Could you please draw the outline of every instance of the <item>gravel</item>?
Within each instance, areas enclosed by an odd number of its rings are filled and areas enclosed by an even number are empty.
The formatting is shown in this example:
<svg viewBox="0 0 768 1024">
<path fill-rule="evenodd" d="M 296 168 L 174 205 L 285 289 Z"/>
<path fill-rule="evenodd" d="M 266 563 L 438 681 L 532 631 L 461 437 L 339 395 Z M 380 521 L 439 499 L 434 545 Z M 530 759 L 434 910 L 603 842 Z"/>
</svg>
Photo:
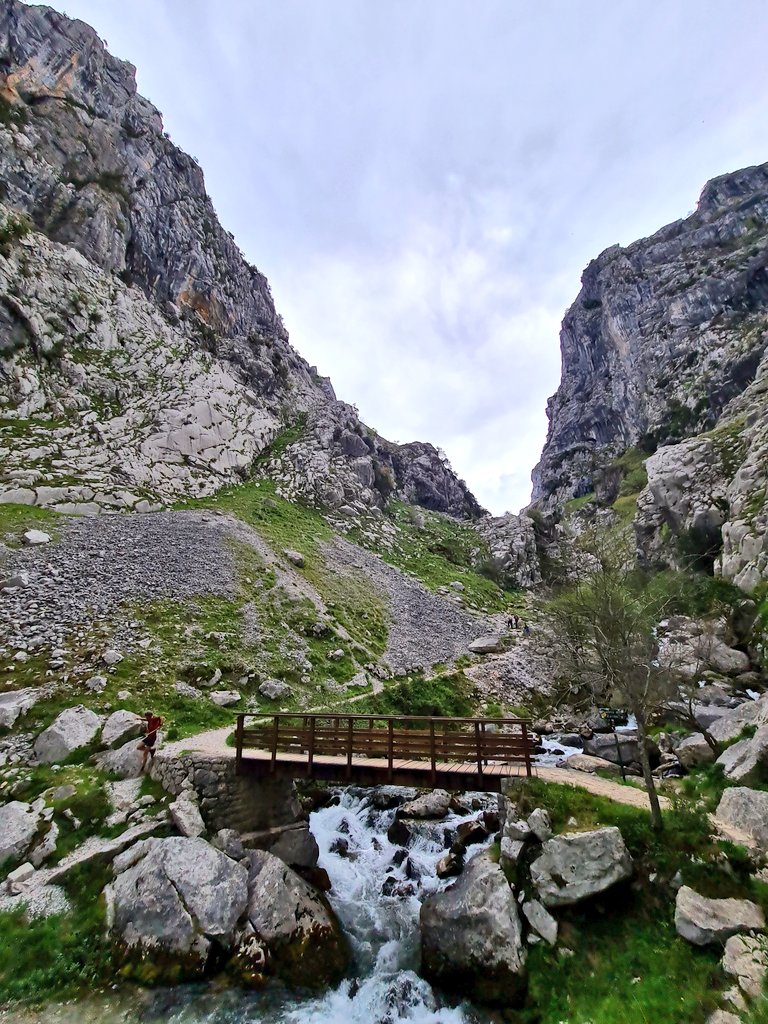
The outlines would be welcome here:
<svg viewBox="0 0 768 1024">
<path fill-rule="evenodd" d="M 113 619 L 127 604 L 166 598 L 185 599 L 202 593 L 232 597 L 235 593 L 235 561 L 228 542 L 228 518 L 197 512 L 167 512 L 144 515 L 107 515 L 96 518 L 79 518 L 61 523 L 58 541 L 47 545 L 6 550 L 2 574 L 30 573 L 29 586 L 0 594 L 0 643 L 15 648 L 60 647 L 76 628 L 90 626 L 94 621 Z M 130 642 L 132 634 L 128 624 L 116 622 L 110 645 L 118 649 L 120 641 Z"/>
<path fill-rule="evenodd" d="M 430 591 L 424 585 L 384 562 L 381 558 L 347 541 L 337 538 L 323 545 L 323 554 L 329 567 L 340 574 L 354 570 L 364 575 L 372 584 L 377 593 L 385 599 L 390 618 L 388 641 L 385 658 L 395 674 L 429 666 L 438 662 L 449 662 L 467 651 L 468 643 L 487 629 L 488 620 L 459 607 L 455 602 Z"/>
</svg>

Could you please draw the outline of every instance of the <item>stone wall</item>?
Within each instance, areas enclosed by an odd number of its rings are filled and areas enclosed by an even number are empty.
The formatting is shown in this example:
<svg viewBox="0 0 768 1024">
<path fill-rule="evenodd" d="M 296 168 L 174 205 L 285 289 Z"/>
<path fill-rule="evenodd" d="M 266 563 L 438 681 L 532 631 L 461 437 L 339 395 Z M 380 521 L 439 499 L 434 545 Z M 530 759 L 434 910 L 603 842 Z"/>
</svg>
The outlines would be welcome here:
<svg viewBox="0 0 768 1024">
<path fill-rule="evenodd" d="M 303 815 L 292 780 L 282 779 L 261 779 L 236 775 L 234 758 L 215 757 L 192 753 L 177 758 L 158 755 L 152 764 L 151 775 L 168 792 L 174 795 L 178 794 L 186 781 L 191 782 L 204 820 L 209 831 L 214 832 L 224 828 L 232 828 L 243 834 L 288 825 L 301 820 Z"/>
</svg>

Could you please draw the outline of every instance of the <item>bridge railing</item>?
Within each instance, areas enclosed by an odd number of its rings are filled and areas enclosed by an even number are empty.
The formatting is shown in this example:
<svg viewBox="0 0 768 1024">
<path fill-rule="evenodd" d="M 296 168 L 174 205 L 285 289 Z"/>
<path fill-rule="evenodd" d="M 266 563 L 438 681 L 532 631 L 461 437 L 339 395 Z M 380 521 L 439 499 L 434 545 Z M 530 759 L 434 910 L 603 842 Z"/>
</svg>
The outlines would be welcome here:
<svg viewBox="0 0 768 1024">
<path fill-rule="evenodd" d="M 524 765 L 527 775 L 531 776 L 531 759 L 534 745 L 529 720 L 502 718 L 490 719 L 364 715 L 280 713 L 268 714 L 238 714 L 236 733 L 236 756 L 238 769 L 247 748 L 270 752 L 273 769 L 279 759 L 303 763 L 310 777 L 315 757 L 344 758 L 347 777 L 351 777 L 353 764 L 363 762 L 387 768 L 391 775 L 398 762 L 427 761 L 434 777 L 440 764 L 472 764 L 480 776 L 488 765 Z"/>
</svg>

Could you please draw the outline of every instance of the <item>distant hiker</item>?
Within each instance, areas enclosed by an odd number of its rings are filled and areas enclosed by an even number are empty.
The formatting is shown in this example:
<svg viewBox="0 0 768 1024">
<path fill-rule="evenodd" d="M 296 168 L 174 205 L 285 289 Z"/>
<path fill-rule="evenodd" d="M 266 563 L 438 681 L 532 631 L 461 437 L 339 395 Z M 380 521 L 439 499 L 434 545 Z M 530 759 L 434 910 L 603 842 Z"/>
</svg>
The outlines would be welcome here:
<svg viewBox="0 0 768 1024">
<path fill-rule="evenodd" d="M 529 625 L 526 623 L 524 623 L 522 633 L 523 631 L 523 635 L 527 637 L 530 636 L 531 632 Z"/>
<path fill-rule="evenodd" d="M 164 722 L 162 718 L 153 714 L 152 712 L 146 712 L 143 716 L 145 720 L 145 734 L 138 748 L 142 752 L 143 756 L 141 771 L 143 773 L 145 769 L 148 758 L 154 759 L 156 753 L 155 748 L 158 733 Z"/>
<path fill-rule="evenodd" d="M 511 630 L 517 630 L 519 627 L 519 616 L 513 613 L 508 619 L 508 628 Z"/>
<path fill-rule="evenodd" d="M 516 614 L 513 615 L 514 625 L 514 629 L 518 629 L 520 625 L 520 617 Z"/>
</svg>

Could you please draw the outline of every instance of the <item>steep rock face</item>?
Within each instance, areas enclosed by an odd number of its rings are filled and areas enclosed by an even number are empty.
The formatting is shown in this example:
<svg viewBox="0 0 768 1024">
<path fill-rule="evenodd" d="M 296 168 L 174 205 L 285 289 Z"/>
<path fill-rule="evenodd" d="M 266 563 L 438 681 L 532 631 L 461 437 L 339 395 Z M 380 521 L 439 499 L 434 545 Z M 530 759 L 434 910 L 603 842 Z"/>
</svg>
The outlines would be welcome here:
<svg viewBox="0 0 768 1024">
<path fill-rule="evenodd" d="M 381 508 L 391 496 L 395 496 L 406 502 L 462 519 L 474 519 L 485 513 L 464 482 L 458 479 L 436 448 L 430 444 L 416 443 L 396 445 L 385 440 L 361 422 L 354 408 L 342 402 L 335 401 L 313 408 L 298 436 L 272 455 L 263 467 L 263 471 L 278 482 L 280 492 L 289 499 L 298 499 L 332 509 L 359 504 L 366 508 Z"/>
<path fill-rule="evenodd" d="M 483 510 L 430 444 L 391 445 L 364 427 L 350 408 L 336 403 L 332 387 L 292 349 L 264 276 L 244 259 L 230 234 L 219 224 L 198 164 L 170 142 L 155 106 L 137 94 L 134 67 L 111 56 L 93 29 L 47 8 L 0 0 L 0 399 L 6 419 L 0 426 L 0 499 L 86 514 L 123 509 L 149 511 L 185 495 L 206 495 L 248 473 L 257 455 L 287 427 L 310 415 L 302 446 L 294 447 L 283 460 L 286 492 L 333 508 L 351 500 L 379 506 L 391 492 L 406 501 L 462 518 L 475 519 Z"/>
<path fill-rule="evenodd" d="M 647 461 L 648 486 L 639 499 L 638 534 L 640 553 L 647 560 L 676 564 L 680 545 L 699 549 L 713 559 L 722 545 L 720 566 L 724 575 L 751 590 L 766 571 L 766 427 L 768 268 L 768 163 L 716 178 L 705 186 L 695 213 L 626 248 L 610 247 L 584 271 L 580 295 L 565 316 L 561 333 L 562 375 L 560 387 L 548 404 L 549 433 L 542 457 L 533 474 L 535 504 L 545 511 L 558 511 L 569 499 L 596 492 L 598 501 L 610 504 L 611 474 L 616 459 L 630 448 L 654 452 Z"/>
</svg>

